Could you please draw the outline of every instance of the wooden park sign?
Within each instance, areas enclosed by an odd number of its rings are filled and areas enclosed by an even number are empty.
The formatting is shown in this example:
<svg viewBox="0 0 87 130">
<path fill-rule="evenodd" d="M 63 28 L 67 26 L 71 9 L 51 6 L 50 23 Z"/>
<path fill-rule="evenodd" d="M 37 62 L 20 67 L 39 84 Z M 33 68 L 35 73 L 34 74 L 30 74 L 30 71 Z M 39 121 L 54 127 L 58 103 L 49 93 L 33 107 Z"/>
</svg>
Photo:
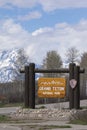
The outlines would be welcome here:
<svg viewBox="0 0 87 130">
<path fill-rule="evenodd" d="M 29 107 L 34 109 L 35 107 L 35 73 L 69 73 L 69 108 L 71 109 L 76 108 L 74 109 L 79 109 L 80 107 L 80 73 L 84 73 L 84 69 L 80 69 L 80 66 L 75 65 L 77 64 L 71 63 L 69 64 L 69 68 L 50 69 L 41 69 L 35 68 L 35 64 L 34 63 L 30 63 L 29 66 L 25 66 L 25 69 L 20 71 L 21 73 L 25 73 L 25 90 L 24 99 L 25 107 Z M 47 98 L 45 97 L 52 98 L 50 97 L 54 98 L 55 97 L 60 98 L 65 97 L 66 84 L 66 80 L 63 78 L 40 78 L 38 81 L 38 95 L 41 97 Z"/>
<path fill-rule="evenodd" d="M 66 83 L 66 82 L 65 78 L 39 78 L 38 83 L 38 95 L 39 97 L 50 98 L 61 98 L 65 97 Z"/>
</svg>

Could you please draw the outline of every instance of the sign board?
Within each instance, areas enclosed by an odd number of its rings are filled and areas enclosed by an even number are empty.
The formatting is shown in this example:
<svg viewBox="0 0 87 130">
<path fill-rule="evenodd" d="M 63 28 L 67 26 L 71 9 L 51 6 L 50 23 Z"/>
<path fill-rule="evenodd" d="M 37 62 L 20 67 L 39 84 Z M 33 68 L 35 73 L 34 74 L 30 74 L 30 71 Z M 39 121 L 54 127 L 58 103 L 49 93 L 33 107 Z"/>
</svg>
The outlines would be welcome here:
<svg viewBox="0 0 87 130">
<path fill-rule="evenodd" d="M 70 81 L 70 85 L 73 90 L 76 86 L 77 82 L 75 79 L 71 79 Z"/>
<path fill-rule="evenodd" d="M 66 82 L 65 78 L 39 78 L 38 83 L 38 95 L 39 97 L 50 98 L 61 98 L 65 97 Z"/>
</svg>

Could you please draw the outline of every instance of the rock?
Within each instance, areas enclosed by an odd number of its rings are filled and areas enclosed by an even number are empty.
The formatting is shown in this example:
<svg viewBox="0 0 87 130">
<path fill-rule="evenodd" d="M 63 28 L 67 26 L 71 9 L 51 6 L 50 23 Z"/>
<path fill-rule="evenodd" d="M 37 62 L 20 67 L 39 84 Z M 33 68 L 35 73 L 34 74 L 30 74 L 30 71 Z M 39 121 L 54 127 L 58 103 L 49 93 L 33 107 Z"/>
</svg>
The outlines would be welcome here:
<svg viewBox="0 0 87 130">
<path fill-rule="evenodd" d="M 66 109 L 66 110 L 52 109 L 19 109 L 21 110 L 17 111 L 17 113 L 13 113 L 9 116 L 13 119 L 22 119 L 20 120 L 25 119 L 25 120 L 28 119 L 40 119 L 55 120 L 69 120 L 70 116 L 71 113 L 72 115 L 71 111 Z"/>
</svg>

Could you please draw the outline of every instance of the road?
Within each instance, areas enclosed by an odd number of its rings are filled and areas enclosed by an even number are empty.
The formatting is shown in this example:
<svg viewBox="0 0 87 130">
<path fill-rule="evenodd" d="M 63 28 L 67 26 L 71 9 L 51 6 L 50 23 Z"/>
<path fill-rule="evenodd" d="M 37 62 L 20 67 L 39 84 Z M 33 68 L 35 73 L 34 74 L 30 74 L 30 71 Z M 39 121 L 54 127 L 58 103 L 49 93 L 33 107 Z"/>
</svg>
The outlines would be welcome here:
<svg viewBox="0 0 87 130">
<path fill-rule="evenodd" d="M 4 115 L 16 112 L 20 107 L 7 107 L 3 108 L 0 108 L 0 114 Z"/>
<path fill-rule="evenodd" d="M 12 126 L 8 124 L 3 124 L 5 123 L 1 124 L 0 125 L 0 130 L 23 130 L 21 128 L 16 126 Z"/>
<path fill-rule="evenodd" d="M 69 108 L 69 102 L 59 102 L 61 103 L 48 104 L 37 105 L 36 107 L 44 106 L 49 109 L 50 108 L 56 108 L 60 109 L 65 108 Z M 87 107 L 87 100 L 81 100 L 80 103 L 80 107 L 85 107 L 83 106 Z"/>
</svg>

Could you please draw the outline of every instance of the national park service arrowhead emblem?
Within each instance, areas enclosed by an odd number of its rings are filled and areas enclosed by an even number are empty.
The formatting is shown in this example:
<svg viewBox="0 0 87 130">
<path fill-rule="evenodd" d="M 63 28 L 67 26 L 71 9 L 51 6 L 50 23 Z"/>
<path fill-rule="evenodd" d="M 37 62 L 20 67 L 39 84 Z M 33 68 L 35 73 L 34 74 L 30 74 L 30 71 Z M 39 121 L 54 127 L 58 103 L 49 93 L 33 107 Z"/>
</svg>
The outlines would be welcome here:
<svg viewBox="0 0 87 130">
<path fill-rule="evenodd" d="M 70 81 L 70 85 L 73 90 L 76 86 L 77 82 L 75 79 L 71 79 Z"/>
</svg>

